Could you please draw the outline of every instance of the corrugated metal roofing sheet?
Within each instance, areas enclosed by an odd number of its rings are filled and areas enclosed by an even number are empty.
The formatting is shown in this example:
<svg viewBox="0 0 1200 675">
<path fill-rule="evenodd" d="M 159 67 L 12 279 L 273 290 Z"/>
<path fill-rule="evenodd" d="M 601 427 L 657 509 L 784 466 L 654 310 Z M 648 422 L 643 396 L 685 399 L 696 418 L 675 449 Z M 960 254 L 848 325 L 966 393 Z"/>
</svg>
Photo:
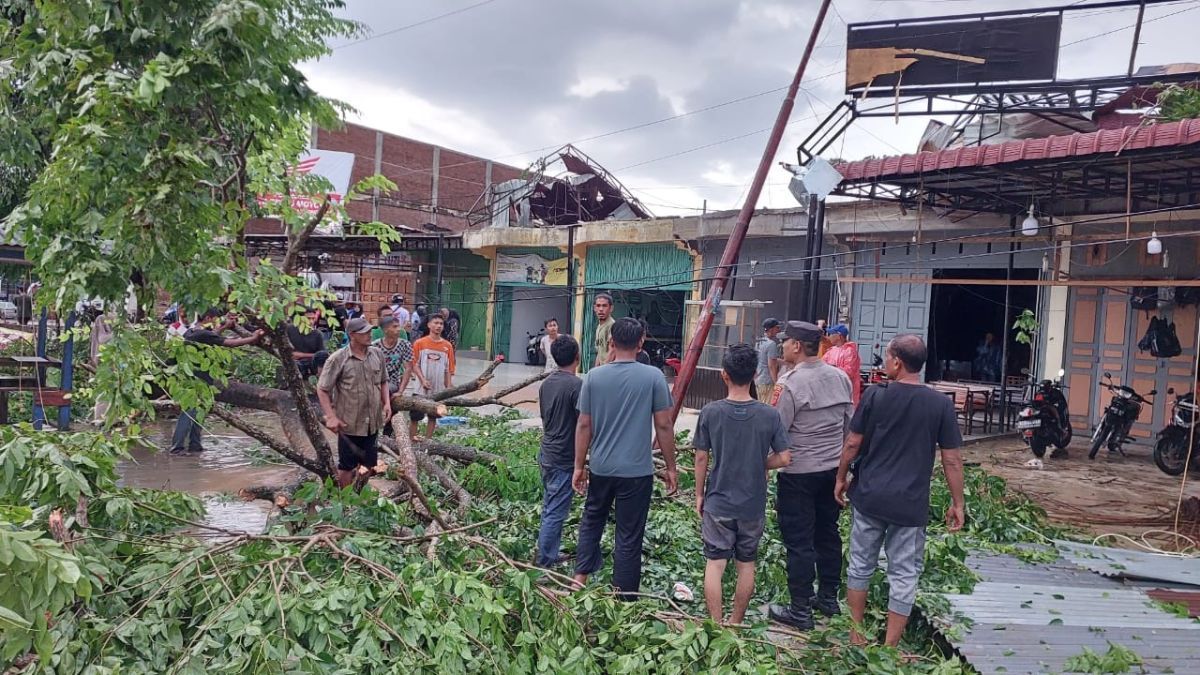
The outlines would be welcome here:
<svg viewBox="0 0 1200 675">
<path fill-rule="evenodd" d="M 842 163 L 834 166 L 846 181 L 885 179 L 890 176 L 911 175 L 966 167 L 987 166 L 1022 161 L 1060 158 L 1105 153 L 1113 153 L 1150 148 L 1187 145 L 1200 142 L 1200 118 L 1138 127 L 1124 127 L 1093 132 L 1029 139 L 991 145 L 966 147 Z"/>
<path fill-rule="evenodd" d="M 1200 558 L 1185 558 L 1138 551 L 1105 547 L 1055 540 L 1055 545 L 1066 559 L 1079 566 L 1109 577 L 1125 577 L 1158 580 L 1200 586 Z"/>
<path fill-rule="evenodd" d="M 955 641 L 955 648 L 975 669 L 984 674 L 1002 673 L 1013 675 L 1024 673 L 1063 673 L 1067 659 L 1082 654 L 1085 647 L 1102 655 L 1109 649 L 1109 643 L 1123 645 L 1142 657 L 1146 671 L 1152 673 L 1200 673 L 1200 640 L 1194 630 L 1109 628 L 1098 630 L 1086 627 L 1057 626 L 1049 630 L 1038 626 L 977 624 Z"/>
<path fill-rule="evenodd" d="M 1149 589 L 1145 592 L 1152 598 L 1158 601 L 1178 604 L 1186 606 L 1190 617 L 1196 618 L 1200 618 L 1200 591 L 1186 591 L 1166 589 Z"/>
<path fill-rule="evenodd" d="M 1028 563 L 1012 555 L 987 553 L 973 553 L 968 556 L 967 565 L 980 576 L 983 581 L 1035 584 L 1064 585 L 1082 587 L 1121 588 L 1122 584 L 1118 581 L 1100 576 L 1065 562 L 1041 563 Z"/>
<path fill-rule="evenodd" d="M 958 624 L 942 634 L 971 665 L 981 673 L 1062 673 L 1069 658 L 1082 654 L 1085 647 L 1103 655 L 1111 643 L 1123 645 L 1143 658 L 1146 673 L 1200 673 L 1200 623 L 1162 611 L 1142 589 L 1126 587 L 1117 581 L 1077 568 L 1062 560 L 1051 563 L 1027 563 L 1011 555 L 976 553 L 969 556 L 966 564 L 982 578 L 969 595 L 946 595 Z"/>
</svg>

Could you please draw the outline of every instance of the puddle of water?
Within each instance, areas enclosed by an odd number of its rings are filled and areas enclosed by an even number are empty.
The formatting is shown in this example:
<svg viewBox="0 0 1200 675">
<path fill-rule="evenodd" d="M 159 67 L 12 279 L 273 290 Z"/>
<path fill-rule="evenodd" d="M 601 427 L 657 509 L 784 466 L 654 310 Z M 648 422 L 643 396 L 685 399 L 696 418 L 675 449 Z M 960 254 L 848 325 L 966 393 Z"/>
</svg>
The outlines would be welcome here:
<svg viewBox="0 0 1200 675">
<path fill-rule="evenodd" d="M 173 455 L 165 451 L 169 446 L 174 424 L 172 420 L 163 420 L 149 430 L 150 441 L 162 451 L 148 447 L 135 448 L 131 453 L 133 459 L 122 461 L 118 467 L 121 486 L 176 490 L 200 496 L 204 500 L 206 511 L 205 523 L 232 530 L 256 533 L 263 531 L 273 506 L 264 500 L 243 501 L 235 495 L 244 487 L 274 482 L 293 471 L 290 465 L 257 464 L 248 452 L 259 444 L 249 438 L 220 428 L 204 435 L 205 452 L 185 455 Z"/>
</svg>

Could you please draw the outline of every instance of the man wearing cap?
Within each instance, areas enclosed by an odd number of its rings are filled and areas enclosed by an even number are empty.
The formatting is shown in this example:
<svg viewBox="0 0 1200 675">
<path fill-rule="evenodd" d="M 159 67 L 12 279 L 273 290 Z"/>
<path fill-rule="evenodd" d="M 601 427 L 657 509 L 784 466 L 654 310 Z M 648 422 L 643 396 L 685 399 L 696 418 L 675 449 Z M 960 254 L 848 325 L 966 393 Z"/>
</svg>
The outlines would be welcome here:
<svg viewBox="0 0 1200 675">
<path fill-rule="evenodd" d="M 831 347 L 822 357 L 825 362 L 845 372 L 850 377 L 854 406 L 858 405 L 861 394 L 861 359 L 857 344 L 848 339 L 850 329 L 844 324 L 838 324 L 828 331 L 828 338 L 831 343 Z"/>
<path fill-rule="evenodd" d="M 764 334 L 756 346 L 758 360 L 755 381 L 756 388 L 759 400 L 769 404 L 772 399 L 775 383 L 778 379 L 781 359 L 781 351 L 777 336 L 784 326 L 780 320 L 773 318 L 767 318 L 762 325 Z"/>
<path fill-rule="evenodd" d="M 347 346 L 337 350 L 328 359 L 318 381 L 318 398 L 324 413 L 326 427 L 338 435 L 338 454 L 337 475 L 339 487 L 352 484 L 356 471 L 373 469 L 378 463 L 377 436 L 385 421 L 391 419 L 391 407 L 385 358 L 381 350 L 371 345 L 371 324 L 360 317 L 348 321 L 345 327 L 349 342 Z"/>
<path fill-rule="evenodd" d="M 782 359 L 792 367 L 781 375 L 774 390 L 773 402 L 788 433 L 791 461 L 778 472 L 776 506 L 781 537 L 787 551 L 787 575 L 791 602 L 789 606 L 772 605 L 768 612 L 772 619 L 801 630 L 813 629 L 813 608 L 828 616 L 839 614 L 838 593 L 842 563 L 842 548 L 838 525 L 840 508 L 833 495 L 841 453 L 853 411 L 850 382 L 845 373 L 823 362 L 819 356 L 822 332 L 815 324 L 790 320 L 783 331 Z M 818 589 L 814 600 L 814 578 L 818 581 Z"/>
</svg>

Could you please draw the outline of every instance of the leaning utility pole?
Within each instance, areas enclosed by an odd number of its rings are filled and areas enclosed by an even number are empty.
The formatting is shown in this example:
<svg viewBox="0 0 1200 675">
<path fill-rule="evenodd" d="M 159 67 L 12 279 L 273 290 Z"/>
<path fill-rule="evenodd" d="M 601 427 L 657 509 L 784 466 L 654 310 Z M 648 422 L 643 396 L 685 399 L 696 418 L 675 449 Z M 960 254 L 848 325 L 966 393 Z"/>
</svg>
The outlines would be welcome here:
<svg viewBox="0 0 1200 675">
<path fill-rule="evenodd" d="M 699 324 L 684 353 L 682 365 L 674 386 L 672 417 L 677 418 L 713 321 L 715 310 L 719 308 L 721 297 L 731 276 L 768 172 L 772 164 L 794 106 L 794 101 L 832 0 L 822 0 L 817 16 L 804 52 L 781 107 L 737 221 L 730 235 L 703 306 Z"/>
</svg>

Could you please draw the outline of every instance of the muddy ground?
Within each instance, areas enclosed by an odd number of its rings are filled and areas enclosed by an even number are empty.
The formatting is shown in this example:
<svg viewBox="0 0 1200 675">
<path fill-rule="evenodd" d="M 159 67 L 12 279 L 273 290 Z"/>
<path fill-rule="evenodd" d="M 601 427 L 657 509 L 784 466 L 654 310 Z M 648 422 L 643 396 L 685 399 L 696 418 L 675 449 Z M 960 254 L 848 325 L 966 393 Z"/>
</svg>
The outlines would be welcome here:
<svg viewBox="0 0 1200 675">
<path fill-rule="evenodd" d="M 1182 478 L 1165 475 L 1153 463 L 1148 445 L 1133 445 L 1126 448 L 1127 457 L 1110 456 L 1103 449 L 1094 461 L 1088 461 L 1085 448 L 1070 446 L 1068 459 L 1055 460 L 1045 459 L 1043 469 L 1030 469 L 1023 465 L 1033 457 L 1027 446 L 1014 436 L 977 442 L 966 447 L 964 459 L 1006 479 L 1010 488 L 1021 491 L 1042 505 L 1054 521 L 1071 525 L 1095 535 L 1118 533 L 1139 539 L 1149 530 L 1172 527 Z M 1192 470 L 1184 489 L 1185 497 L 1200 498 L 1200 471 Z M 1195 539 L 1200 532 L 1200 523 L 1185 520 L 1180 529 Z M 1150 538 L 1159 546 L 1170 542 L 1170 535 L 1151 533 Z M 1108 540 L 1110 544 L 1121 545 L 1121 540 Z"/>
</svg>

